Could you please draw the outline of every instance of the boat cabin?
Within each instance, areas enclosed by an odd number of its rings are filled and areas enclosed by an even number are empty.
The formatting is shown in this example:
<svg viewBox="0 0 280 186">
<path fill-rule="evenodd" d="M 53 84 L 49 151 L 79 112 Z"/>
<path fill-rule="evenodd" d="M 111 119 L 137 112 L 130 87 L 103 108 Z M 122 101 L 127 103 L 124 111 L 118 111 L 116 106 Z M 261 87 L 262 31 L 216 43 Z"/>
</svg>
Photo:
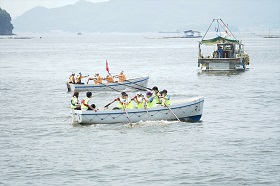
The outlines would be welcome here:
<svg viewBox="0 0 280 186">
<path fill-rule="evenodd" d="M 216 55 L 212 56 L 214 57 L 219 58 L 233 58 L 234 56 L 234 48 L 233 44 L 217 44 L 217 48 Z"/>
<path fill-rule="evenodd" d="M 241 51 L 241 54 L 243 50 L 243 46 L 242 44 L 240 45 L 233 44 L 227 43 L 221 43 L 217 44 L 217 50 L 213 52 L 213 58 L 236 58 Z"/>
</svg>

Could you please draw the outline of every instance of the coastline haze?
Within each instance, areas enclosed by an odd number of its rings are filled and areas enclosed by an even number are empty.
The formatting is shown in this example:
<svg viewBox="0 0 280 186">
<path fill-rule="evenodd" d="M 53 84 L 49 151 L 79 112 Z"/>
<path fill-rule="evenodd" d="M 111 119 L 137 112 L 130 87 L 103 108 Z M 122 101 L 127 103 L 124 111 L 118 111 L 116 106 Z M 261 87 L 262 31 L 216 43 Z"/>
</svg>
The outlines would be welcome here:
<svg viewBox="0 0 280 186">
<path fill-rule="evenodd" d="M 255 1 L 251 0 L 243 1 L 239 0 L 235 1 L 229 1 L 226 5 L 230 5 L 225 9 L 224 1 L 216 0 L 209 2 L 204 0 L 194 1 L 173 0 L 175 1 L 166 0 L 162 1 L 158 0 L 148 1 L 128 0 L 116 0 L 104 1 L 98 0 L 86 1 L 82 0 L 78 1 L 74 0 L 67 1 L 63 0 L 57 1 L 35 1 L 29 1 L 22 3 L 16 0 L 11 2 L 2 2 L 1 7 L 10 12 L 13 19 L 16 11 L 7 7 L 15 4 L 19 5 L 18 12 L 24 8 L 32 7 L 20 16 L 12 20 L 15 28 L 15 32 L 47 32 L 51 30 L 58 30 L 74 32 L 133 32 L 166 31 L 171 31 L 187 29 L 193 29 L 204 30 L 213 18 L 221 18 L 237 31 L 272 30 L 279 31 L 280 25 L 280 1 L 276 0 L 262 1 Z M 256 14 L 256 10 L 261 10 L 263 14 Z M 46 26 L 47 22 L 49 26 Z"/>
</svg>

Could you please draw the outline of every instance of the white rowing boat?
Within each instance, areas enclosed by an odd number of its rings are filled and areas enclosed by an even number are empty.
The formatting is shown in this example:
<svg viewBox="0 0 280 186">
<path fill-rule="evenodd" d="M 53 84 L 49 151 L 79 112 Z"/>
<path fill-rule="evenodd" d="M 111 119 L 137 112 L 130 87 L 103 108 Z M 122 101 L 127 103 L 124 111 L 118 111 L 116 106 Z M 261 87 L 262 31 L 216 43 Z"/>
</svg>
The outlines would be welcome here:
<svg viewBox="0 0 280 186">
<path fill-rule="evenodd" d="M 148 82 L 149 76 L 145 76 L 147 77 L 139 77 L 131 79 L 128 79 L 128 80 L 121 83 L 115 82 L 116 83 L 111 83 L 93 84 L 76 84 L 66 83 L 68 91 L 113 91 L 111 90 L 117 91 L 121 91 L 127 89 L 146 90 L 146 89 Z"/>
<path fill-rule="evenodd" d="M 89 124 L 105 124 L 124 123 L 128 123 L 132 122 L 133 123 L 141 121 L 145 121 L 168 120 L 177 120 L 178 117 L 182 121 L 199 121 L 202 115 L 203 109 L 204 97 L 195 97 L 178 101 L 174 101 L 169 107 L 159 106 L 153 108 L 147 109 L 126 109 L 127 113 L 123 110 L 106 110 L 90 111 L 72 110 L 72 123 Z"/>
</svg>

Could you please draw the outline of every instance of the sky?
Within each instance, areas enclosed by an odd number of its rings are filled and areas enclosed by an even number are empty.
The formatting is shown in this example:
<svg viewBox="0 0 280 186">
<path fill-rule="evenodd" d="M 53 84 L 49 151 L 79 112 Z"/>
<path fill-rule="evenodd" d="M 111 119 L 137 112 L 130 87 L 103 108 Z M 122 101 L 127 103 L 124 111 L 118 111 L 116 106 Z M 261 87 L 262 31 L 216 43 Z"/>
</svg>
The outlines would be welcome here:
<svg viewBox="0 0 280 186">
<path fill-rule="evenodd" d="M 37 6 L 42 6 L 48 8 L 53 8 L 71 4 L 73 4 L 79 1 L 80 0 L 0 0 L 0 7 L 8 12 L 12 18 L 13 19 L 21 15 L 25 12 Z M 86 1 L 95 2 L 102 2 L 107 0 L 88 0 Z"/>
<path fill-rule="evenodd" d="M 204 16 L 206 17 L 217 18 L 224 18 L 229 21 L 235 24 L 233 20 L 238 20 L 238 27 L 247 27 L 251 25 L 260 25 L 259 22 L 263 22 L 264 25 L 268 22 L 272 24 L 271 22 L 279 28 L 278 24 L 273 23 L 279 21 L 280 9 L 280 0 L 216 0 L 180 0 L 190 3 L 187 5 L 191 7 L 195 4 L 200 6 L 193 15 L 196 19 L 196 12 L 202 15 L 205 11 L 209 13 Z M 11 16 L 13 20 L 23 14 L 27 11 L 33 8 L 38 6 L 42 6 L 48 8 L 54 8 L 76 3 L 80 0 L 0 0 L 0 7 L 8 12 Z M 110 0 L 86 0 L 94 3 L 108 1 Z M 218 5 L 223 5 L 227 8 L 217 10 Z M 186 19 L 190 24 L 193 20 L 191 19 Z M 212 10 L 211 15 L 208 15 L 210 12 L 205 10 Z M 246 12 L 247 17 L 243 16 L 243 12 Z M 125 2 L 129 2 L 131 0 L 122 0 Z M 165 0 L 153 0 L 161 2 Z M 218 14 L 213 17 L 213 13 Z M 139 0 L 140 2 L 144 2 L 144 0 Z M 167 0 L 171 2 L 174 0 Z M 145 0 L 148 1 L 154 1 L 152 0 Z M 270 25 L 266 27 L 272 27 Z M 242 26 L 242 21 L 244 23 Z"/>
</svg>

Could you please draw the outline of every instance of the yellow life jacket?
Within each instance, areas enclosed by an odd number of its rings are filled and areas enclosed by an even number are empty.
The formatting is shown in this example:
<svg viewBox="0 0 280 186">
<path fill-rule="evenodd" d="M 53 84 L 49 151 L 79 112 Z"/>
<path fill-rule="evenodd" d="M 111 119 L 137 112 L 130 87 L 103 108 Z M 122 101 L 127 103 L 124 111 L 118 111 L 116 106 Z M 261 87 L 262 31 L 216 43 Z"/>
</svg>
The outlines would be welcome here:
<svg viewBox="0 0 280 186">
<path fill-rule="evenodd" d="M 151 97 L 146 99 L 150 99 L 148 100 L 152 102 L 146 102 L 146 106 L 147 108 L 151 108 L 155 106 L 154 105 L 155 103 L 153 98 Z M 153 99 L 152 101 L 150 100 Z"/>
<path fill-rule="evenodd" d="M 161 101 L 156 94 L 153 93 L 153 104 L 160 104 L 161 102 Z"/>
<path fill-rule="evenodd" d="M 170 97 L 171 96 L 167 95 L 163 98 L 168 98 L 166 99 L 161 99 L 161 105 L 163 106 L 168 105 L 166 106 L 170 105 Z"/>
<path fill-rule="evenodd" d="M 138 98 L 138 97 L 134 98 L 139 102 L 136 102 L 136 108 L 139 109 L 144 108 L 144 99 L 143 101 L 142 97 L 140 101 Z"/>
<path fill-rule="evenodd" d="M 133 107 L 133 105 L 129 98 L 125 99 L 120 98 L 120 102 L 119 100 L 117 107 L 121 109 L 124 109 L 124 104 L 126 107 L 126 109 L 132 109 Z"/>
<path fill-rule="evenodd" d="M 82 101 L 81 108 L 82 109 L 83 109 L 87 110 L 88 108 L 88 103 L 91 98 L 86 98 Z"/>
<path fill-rule="evenodd" d="M 127 109 L 133 109 L 133 104 L 131 100 L 126 106 Z"/>
<path fill-rule="evenodd" d="M 78 104 L 78 98 L 74 96 L 71 100 L 71 108 L 74 109 L 77 107 L 76 104 L 77 102 Z"/>
</svg>

